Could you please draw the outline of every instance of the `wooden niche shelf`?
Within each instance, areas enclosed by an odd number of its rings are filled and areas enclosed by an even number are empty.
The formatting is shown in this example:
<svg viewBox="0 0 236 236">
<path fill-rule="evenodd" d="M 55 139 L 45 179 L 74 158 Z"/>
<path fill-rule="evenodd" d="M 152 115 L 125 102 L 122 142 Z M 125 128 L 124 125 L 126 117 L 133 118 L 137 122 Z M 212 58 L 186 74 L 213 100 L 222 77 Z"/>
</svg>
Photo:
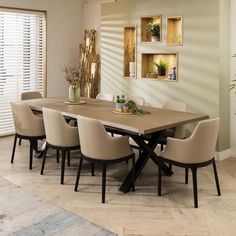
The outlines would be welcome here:
<svg viewBox="0 0 236 236">
<path fill-rule="evenodd" d="M 157 53 L 153 54 L 149 53 L 142 54 L 142 79 L 150 79 L 162 81 L 177 81 L 178 79 L 178 55 L 176 52 L 172 53 L 166 52 L 168 53 Z M 167 65 L 163 73 L 163 70 L 161 75 L 159 70 L 158 72 L 158 68 L 155 64 L 155 62 L 161 62 L 159 61 L 166 62 Z"/>
<path fill-rule="evenodd" d="M 160 25 L 160 33 L 159 40 L 155 41 L 157 42 L 161 42 L 162 36 L 162 18 L 159 14 L 159 16 L 147 17 L 142 17 L 141 20 L 141 42 L 153 42 L 152 39 L 151 33 L 148 30 L 148 24 L 152 23 L 156 23 Z"/>
<path fill-rule="evenodd" d="M 172 46 L 176 46 L 183 45 L 183 38 L 182 21 L 182 17 L 178 16 L 176 17 L 168 17 L 167 20 L 167 45 Z"/>
<path fill-rule="evenodd" d="M 134 26 L 126 26 L 128 27 L 124 27 L 124 78 L 136 78 L 136 27 Z"/>
</svg>

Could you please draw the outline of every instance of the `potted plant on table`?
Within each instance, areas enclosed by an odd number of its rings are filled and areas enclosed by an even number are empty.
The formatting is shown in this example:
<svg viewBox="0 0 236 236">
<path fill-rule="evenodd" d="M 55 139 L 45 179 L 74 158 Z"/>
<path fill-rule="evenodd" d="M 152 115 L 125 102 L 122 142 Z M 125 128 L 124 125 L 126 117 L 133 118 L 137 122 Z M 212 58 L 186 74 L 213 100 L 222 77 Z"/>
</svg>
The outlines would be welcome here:
<svg viewBox="0 0 236 236">
<path fill-rule="evenodd" d="M 147 29 L 148 31 L 151 35 L 151 41 L 153 42 L 160 41 L 160 23 L 154 22 L 149 22 L 147 25 Z"/>
<path fill-rule="evenodd" d="M 116 109 L 120 110 L 122 112 L 123 109 L 125 105 L 126 100 L 124 95 L 117 95 L 116 98 Z"/>
<path fill-rule="evenodd" d="M 158 60 L 153 63 L 157 66 L 157 72 L 158 76 L 165 76 L 166 74 L 166 68 L 167 68 L 169 64 L 168 61 L 164 60 L 163 58 L 159 58 Z"/>
<path fill-rule="evenodd" d="M 76 67 L 70 66 L 64 66 L 63 72 L 64 70 L 66 80 L 68 81 L 70 85 L 69 88 L 69 102 L 74 103 L 79 103 L 80 101 L 80 69 Z"/>
</svg>

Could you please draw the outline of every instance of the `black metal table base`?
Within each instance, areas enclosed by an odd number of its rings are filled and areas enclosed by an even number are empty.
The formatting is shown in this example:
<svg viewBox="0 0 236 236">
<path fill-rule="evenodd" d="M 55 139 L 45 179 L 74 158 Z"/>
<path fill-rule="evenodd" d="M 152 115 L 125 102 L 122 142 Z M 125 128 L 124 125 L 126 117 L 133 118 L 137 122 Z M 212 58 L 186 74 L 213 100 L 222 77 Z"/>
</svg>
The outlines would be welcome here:
<svg viewBox="0 0 236 236">
<path fill-rule="evenodd" d="M 157 155 L 154 151 L 158 143 L 160 137 L 162 133 L 162 131 L 160 131 L 153 134 L 147 143 L 145 141 L 145 137 L 140 135 L 130 134 L 131 138 L 138 144 L 141 149 L 141 154 L 135 164 L 135 176 L 134 180 L 136 181 L 141 172 L 149 159 L 149 158 L 158 166 L 160 165 L 164 173 L 169 176 L 173 173 L 172 172 L 166 164 L 159 159 Z M 131 190 L 132 184 L 132 170 L 131 170 L 121 186 L 119 190 L 125 193 L 129 192 Z"/>
</svg>

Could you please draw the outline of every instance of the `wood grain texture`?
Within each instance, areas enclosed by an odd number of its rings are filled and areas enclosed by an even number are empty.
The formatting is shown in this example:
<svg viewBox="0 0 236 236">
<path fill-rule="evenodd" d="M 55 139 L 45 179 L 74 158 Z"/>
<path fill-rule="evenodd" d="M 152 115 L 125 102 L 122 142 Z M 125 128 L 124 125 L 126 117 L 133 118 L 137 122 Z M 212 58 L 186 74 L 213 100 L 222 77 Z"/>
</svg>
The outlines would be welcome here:
<svg viewBox="0 0 236 236">
<path fill-rule="evenodd" d="M 156 108 L 144 106 L 142 108 L 146 110 L 151 112 L 151 114 L 143 115 L 144 116 L 135 115 L 128 117 L 125 115 L 119 115 L 113 113 L 114 106 L 113 102 L 85 98 L 86 104 L 82 105 L 68 105 L 64 103 L 67 99 L 53 99 L 38 99 L 23 101 L 34 109 L 41 111 L 43 107 L 49 108 L 61 111 L 65 115 L 76 119 L 78 114 L 79 115 L 95 119 L 101 121 L 104 125 L 109 126 L 116 128 L 122 129 L 128 132 L 132 132 L 142 134 L 147 134 L 162 130 L 197 121 L 208 118 L 208 116 L 206 115 L 184 112 L 179 112 L 160 108 Z"/>
</svg>

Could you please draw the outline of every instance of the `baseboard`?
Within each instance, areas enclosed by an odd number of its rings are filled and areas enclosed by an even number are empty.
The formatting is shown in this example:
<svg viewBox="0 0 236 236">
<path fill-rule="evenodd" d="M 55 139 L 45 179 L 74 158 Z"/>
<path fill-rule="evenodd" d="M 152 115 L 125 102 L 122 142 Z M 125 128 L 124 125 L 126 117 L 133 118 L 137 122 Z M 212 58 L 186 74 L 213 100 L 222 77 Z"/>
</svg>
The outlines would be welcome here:
<svg viewBox="0 0 236 236">
<path fill-rule="evenodd" d="M 222 161 L 230 157 L 231 155 L 231 149 L 227 149 L 225 150 L 220 152 L 216 152 L 215 155 L 215 159 L 218 161 Z"/>
</svg>

